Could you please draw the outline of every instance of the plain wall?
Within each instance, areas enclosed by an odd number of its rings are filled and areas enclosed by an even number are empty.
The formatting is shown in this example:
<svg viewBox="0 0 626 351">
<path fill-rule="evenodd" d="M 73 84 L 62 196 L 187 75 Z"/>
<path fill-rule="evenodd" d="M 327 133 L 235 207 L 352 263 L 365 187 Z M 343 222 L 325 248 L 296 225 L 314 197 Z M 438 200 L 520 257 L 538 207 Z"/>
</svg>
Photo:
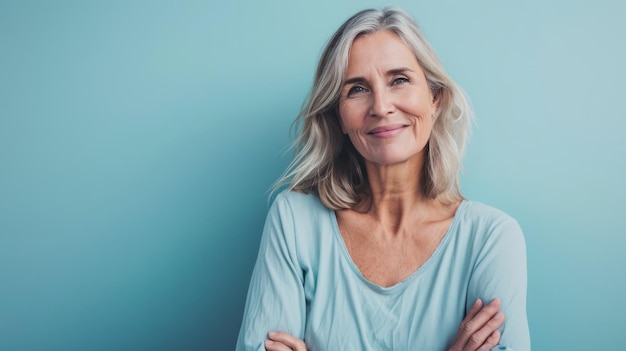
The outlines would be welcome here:
<svg viewBox="0 0 626 351">
<path fill-rule="evenodd" d="M 0 350 L 233 350 L 268 202 L 267 190 L 288 163 L 289 126 L 306 96 L 321 49 L 334 30 L 357 9 L 385 6 L 383 1 L 1 1 L 0 7 Z M 397 1 L 417 19 L 453 78 L 470 94 L 478 120 L 466 157 L 463 187 L 467 197 L 501 208 L 518 219 L 526 234 L 529 272 L 528 310 L 533 350 L 595 350 L 621 348 L 626 314 L 626 231 L 623 224 L 626 159 L 624 84 L 626 80 L 625 7 L 619 1 L 542 1 L 507 2 L 483 1 Z"/>
</svg>

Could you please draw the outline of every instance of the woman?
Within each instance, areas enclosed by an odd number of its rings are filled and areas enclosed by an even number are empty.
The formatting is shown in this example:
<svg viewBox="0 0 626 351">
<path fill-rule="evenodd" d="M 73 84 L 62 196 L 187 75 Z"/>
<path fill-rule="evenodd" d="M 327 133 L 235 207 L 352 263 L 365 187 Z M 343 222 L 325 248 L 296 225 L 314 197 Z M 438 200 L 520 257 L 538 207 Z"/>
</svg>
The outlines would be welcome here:
<svg viewBox="0 0 626 351">
<path fill-rule="evenodd" d="M 461 89 L 449 78 L 413 20 L 399 8 L 360 11 L 341 26 L 329 42 L 320 60 L 310 98 L 299 116 L 302 126 L 294 160 L 277 186 L 288 185 L 288 190 L 278 195 L 269 212 L 247 299 L 237 350 L 487 350 L 497 346 L 499 350 L 530 350 L 530 343 L 526 315 L 526 268 L 524 238 L 516 221 L 496 209 L 462 198 L 457 174 L 472 113 Z"/>
</svg>

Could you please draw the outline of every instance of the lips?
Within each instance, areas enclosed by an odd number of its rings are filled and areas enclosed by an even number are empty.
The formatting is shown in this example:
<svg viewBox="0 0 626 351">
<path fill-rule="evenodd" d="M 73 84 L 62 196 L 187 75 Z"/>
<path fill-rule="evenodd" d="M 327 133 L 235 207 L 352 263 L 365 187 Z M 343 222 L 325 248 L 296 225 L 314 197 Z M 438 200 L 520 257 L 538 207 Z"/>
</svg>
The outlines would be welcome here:
<svg viewBox="0 0 626 351">
<path fill-rule="evenodd" d="M 391 137 L 396 135 L 403 131 L 407 126 L 408 125 L 400 124 L 391 124 L 389 125 L 381 126 L 373 129 L 366 133 L 373 136 L 382 138 Z"/>
</svg>

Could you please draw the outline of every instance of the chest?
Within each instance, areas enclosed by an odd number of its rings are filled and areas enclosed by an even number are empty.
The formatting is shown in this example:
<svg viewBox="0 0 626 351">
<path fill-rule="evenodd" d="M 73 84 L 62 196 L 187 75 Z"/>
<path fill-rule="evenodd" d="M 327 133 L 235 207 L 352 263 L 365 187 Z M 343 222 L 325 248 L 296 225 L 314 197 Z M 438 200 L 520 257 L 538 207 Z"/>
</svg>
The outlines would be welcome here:
<svg viewBox="0 0 626 351">
<path fill-rule="evenodd" d="M 382 287 L 387 287 L 395 285 L 408 277 L 416 271 L 430 258 L 445 235 L 452 221 L 452 218 L 446 220 L 417 224 L 409 226 L 395 234 L 389 234 L 376 222 L 354 216 L 347 215 L 338 217 L 339 229 L 347 250 L 352 261 L 364 277 L 370 282 Z"/>
<path fill-rule="evenodd" d="M 387 288 L 368 286 L 346 267 L 340 267 L 343 279 L 332 279 L 332 283 L 320 276 L 317 286 L 333 286 L 330 291 L 316 289 L 316 294 L 311 298 L 308 308 L 305 338 L 309 350 L 371 350 L 390 351 L 415 350 L 417 344 L 421 350 L 443 350 L 450 346 L 460 322 L 464 317 L 467 285 L 458 283 L 464 281 L 455 276 L 455 272 L 446 272 L 450 267 L 440 264 L 436 260 L 430 262 L 428 268 L 398 285 Z"/>
</svg>

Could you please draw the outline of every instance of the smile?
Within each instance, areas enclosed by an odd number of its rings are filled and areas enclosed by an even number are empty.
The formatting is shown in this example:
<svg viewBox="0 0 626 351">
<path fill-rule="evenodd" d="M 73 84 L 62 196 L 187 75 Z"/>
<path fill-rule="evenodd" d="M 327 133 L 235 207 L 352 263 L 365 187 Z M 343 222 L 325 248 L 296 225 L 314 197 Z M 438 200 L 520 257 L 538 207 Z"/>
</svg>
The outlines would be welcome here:
<svg viewBox="0 0 626 351">
<path fill-rule="evenodd" d="M 375 128 L 366 133 L 379 138 L 387 138 L 392 137 L 402 132 L 407 126 L 403 124 L 392 124 Z"/>
</svg>

